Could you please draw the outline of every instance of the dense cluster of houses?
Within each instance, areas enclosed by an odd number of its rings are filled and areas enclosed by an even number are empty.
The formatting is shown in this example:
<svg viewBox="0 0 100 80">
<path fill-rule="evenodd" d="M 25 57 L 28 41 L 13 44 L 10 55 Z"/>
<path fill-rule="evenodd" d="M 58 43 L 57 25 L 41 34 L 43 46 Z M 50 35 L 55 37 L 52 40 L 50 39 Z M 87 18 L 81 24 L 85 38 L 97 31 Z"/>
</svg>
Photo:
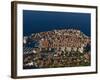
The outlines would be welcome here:
<svg viewBox="0 0 100 80">
<path fill-rule="evenodd" d="M 85 62 L 88 63 L 87 65 L 90 65 L 90 52 L 91 52 L 89 48 L 89 51 L 86 51 L 84 50 L 87 45 L 91 46 L 91 41 L 90 37 L 89 37 L 84 34 L 79 30 L 73 29 L 62 29 L 60 30 L 54 30 L 45 32 L 35 33 L 30 36 L 31 40 L 29 41 L 34 41 L 34 46 L 28 47 L 24 47 L 24 54 L 27 54 L 25 55 L 24 56 L 24 65 L 35 65 L 35 67 L 48 67 L 52 66 L 50 67 L 59 66 L 78 66 L 82 64 L 82 65 L 86 65 L 85 63 Z M 28 37 L 24 37 L 24 44 L 27 44 L 27 41 Z M 30 58 L 30 59 L 27 58 L 31 57 Z"/>
<path fill-rule="evenodd" d="M 71 50 L 77 51 L 77 50 L 81 52 L 82 53 L 83 52 L 83 48 L 87 46 L 86 45 L 91 43 L 90 38 L 88 37 L 79 30 L 71 29 L 63 29 L 61 30 L 56 30 L 44 32 L 37 33 L 32 35 L 32 38 L 33 40 L 37 40 L 39 43 L 39 47 L 40 49 L 44 48 L 47 49 L 47 48 L 51 49 L 52 48 L 59 49 L 59 48 L 63 50 L 63 52 L 66 48 L 67 51 L 73 51 Z"/>
</svg>

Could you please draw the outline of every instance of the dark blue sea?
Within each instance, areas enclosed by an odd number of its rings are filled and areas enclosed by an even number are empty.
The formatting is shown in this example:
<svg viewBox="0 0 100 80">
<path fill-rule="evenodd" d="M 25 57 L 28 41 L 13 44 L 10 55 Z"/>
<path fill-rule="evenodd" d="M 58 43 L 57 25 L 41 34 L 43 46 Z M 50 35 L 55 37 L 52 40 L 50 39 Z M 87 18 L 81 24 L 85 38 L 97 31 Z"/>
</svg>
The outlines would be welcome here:
<svg viewBox="0 0 100 80">
<path fill-rule="evenodd" d="M 91 36 L 91 14 L 87 13 L 82 13 L 66 12 L 59 12 L 43 11 L 39 11 L 27 10 L 23 10 L 23 34 L 24 36 L 28 36 L 32 34 L 33 33 L 41 32 L 46 31 L 48 31 L 56 29 L 73 29 L 71 28 L 76 29 L 78 29 L 82 31 L 82 32 L 88 36 Z"/>
</svg>

